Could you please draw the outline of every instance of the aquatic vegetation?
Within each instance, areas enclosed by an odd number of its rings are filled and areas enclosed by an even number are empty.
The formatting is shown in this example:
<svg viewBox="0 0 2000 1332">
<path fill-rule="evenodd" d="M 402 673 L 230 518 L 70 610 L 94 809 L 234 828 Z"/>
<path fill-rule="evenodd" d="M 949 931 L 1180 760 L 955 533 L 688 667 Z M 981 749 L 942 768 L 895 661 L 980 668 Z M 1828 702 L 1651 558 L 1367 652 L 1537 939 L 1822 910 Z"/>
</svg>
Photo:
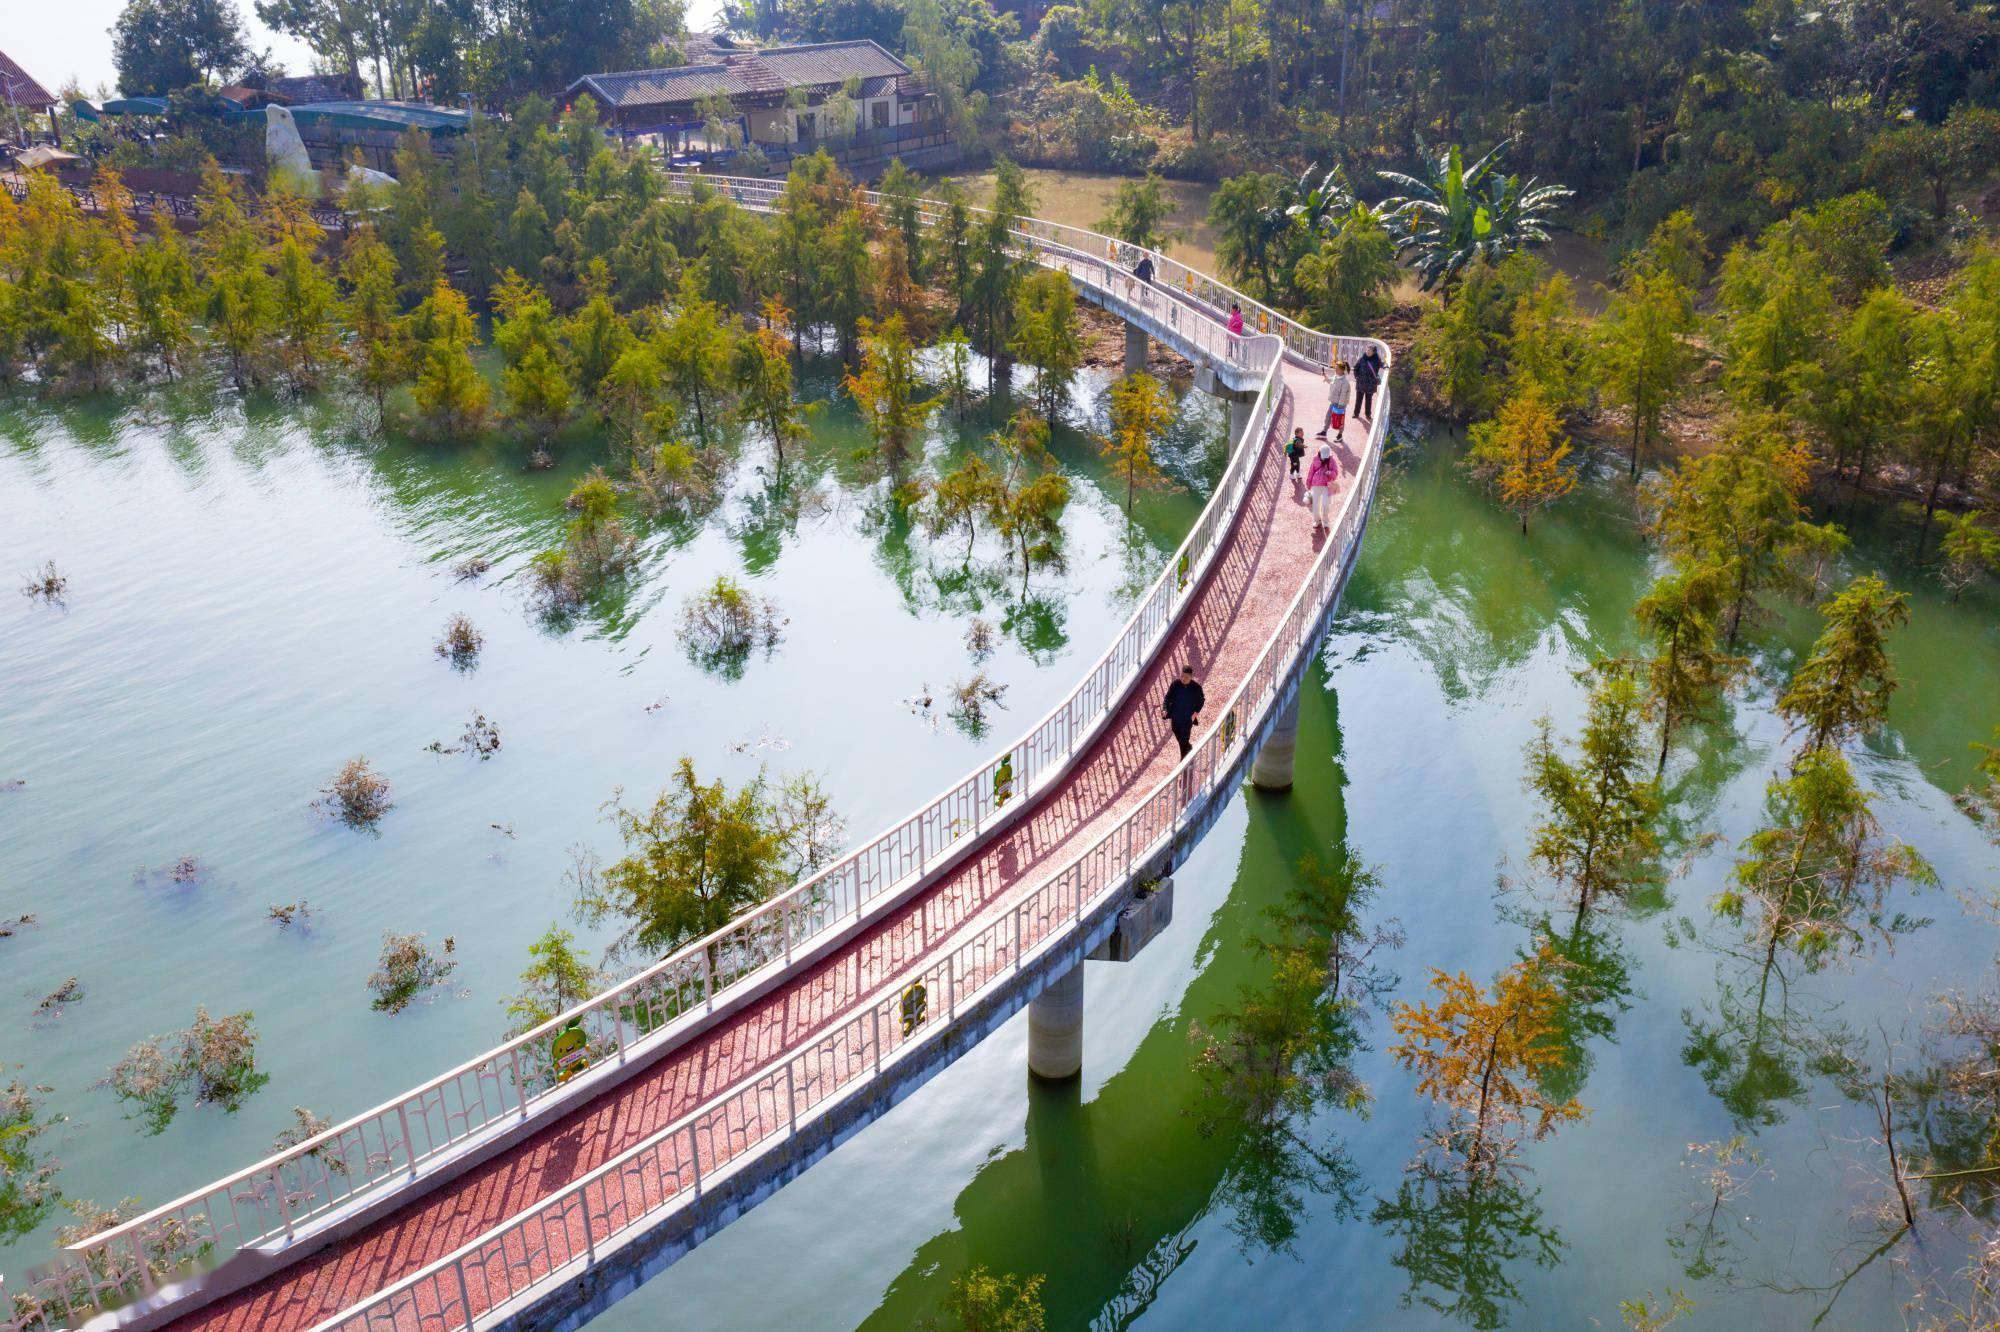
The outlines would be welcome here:
<svg viewBox="0 0 2000 1332">
<path fill-rule="evenodd" d="M 296 902 L 283 904 L 273 904 L 269 907 L 268 918 L 278 922 L 281 929 L 288 929 L 295 926 L 302 931 L 310 930 L 315 911 L 306 900 L 302 899 Z"/>
<path fill-rule="evenodd" d="M 482 576 L 492 568 L 491 560 L 483 556 L 473 555 L 454 563 L 451 568 L 454 577 L 460 581 L 468 581 Z"/>
<path fill-rule="evenodd" d="M 37 1014 L 45 1016 L 58 1016 L 67 1005 L 79 1002 L 85 997 L 85 991 L 77 976 L 70 976 L 37 1004 Z"/>
<path fill-rule="evenodd" d="M 683 609 L 680 635 L 692 658 L 707 666 L 739 665 L 754 649 L 772 650 L 782 639 L 782 622 L 774 601 L 754 595 L 737 581 L 723 574 L 704 591 L 689 599 Z"/>
<path fill-rule="evenodd" d="M 968 627 L 964 640 L 967 652 L 975 663 L 982 663 L 990 657 L 998 646 L 998 635 L 993 623 L 982 618 L 975 618 Z"/>
<path fill-rule="evenodd" d="M 64 599 L 69 579 L 59 572 L 54 562 L 50 560 L 45 563 L 42 568 L 27 577 L 22 588 L 23 594 L 31 600 L 40 600 L 48 604 L 60 604 Z"/>
<path fill-rule="evenodd" d="M 637 557 L 637 542 L 618 516 L 619 495 L 600 467 L 595 469 L 568 494 L 563 504 L 575 515 L 567 528 L 563 544 L 537 554 L 529 564 L 529 580 L 545 614 L 560 616 L 573 611 L 604 582 L 629 570 Z"/>
<path fill-rule="evenodd" d="M 950 1290 L 943 1303 L 943 1311 L 965 1332 L 1040 1332 L 1047 1325 L 1040 1291 L 1046 1279 L 1041 1273 L 1022 1278 L 1011 1273 L 996 1275 L 989 1273 L 984 1265 L 975 1265 L 952 1280 Z"/>
<path fill-rule="evenodd" d="M 390 798 L 390 783 L 376 771 L 365 756 L 358 756 L 343 766 L 329 787 L 323 790 L 323 799 L 315 804 L 356 828 L 371 827 L 394 806 Z"/>
<path fill-rule="evenodd" d="M 987 728 L 987 709 L 1004 707 L 1003 699 L 1008 686 L 994 681 L 981 669 L 967 679 L 955 682 L 950 689 L 951 702 L 949 714 L 956 725 L 973 739 L 981 738 Z"/>
<path fill-rule="evenodd" d="M 134 874 L 134 883 L 140 886 L 157 887 L 165 886 L 191 887 L 199 884 L 211 875 L 211 870 L 198 855 L 190 853 L 183 855 L 170 865 L 159 869 L 141 869 Z"/>
<path fill-rule="evenodd" d="M 64 1118 L 45 1114 L 39 1098 L 48 1088 L 35 1088 L 14 1079 L 0 1089 L 0 1244 L 22 1237 L 40 1224 L 59 1195 L 56 1163 L 37 1152 L 37 1142 Z"/>
<path fill-rule="evenodd" d="M 457 968 L 457 962 L 449 956 L 455 951 L 455 939 L 447 935 L 441 954 L 430 950 L 421 933 L 403 934 L 385 930 L 377 970 L 368 978 L 367 986 L 375 995 L 370 1006 L 378 1012 L 399 1013 L 426 992 L 443 985 Z"/>
<path fill-rule="evenodd" d="M 484 644 L 484 637 L 465 613 L 459 612 L 450 616 L 446 622 L 442 636 L 434 648 L 436 655 L 448 659 L 454 667 L 465 669 L 474 664 Z"/>
<path fill-rule="evenodd" d="M 447 746 L 442 741 L 434 741 L 426 747 L 428 752 L 442 755 L 471 754 L 483 761 L 491 758 L 501 746 L 500 731 L 484 714 L 475 710 L 456 744 Z"/>
<path fill-rule="evenodd" d="M 292 1111 L 295 1121 L 294 1126 L 280 1131 L 273 1139 L 272 1152 L 281 1152 L 320 1135 L 332 1127 L 332 1121 L 304 1107 L 295 1106 Z M 336 1155 L 330 1155 L 324 1146 L 311 1149 L 306 1155 L 325 1164 L 331 1172 L 345 1174 L 348 1169 L 347 1163 Z"/>
<path fill-rule="evenodd" d="M 203 1005 L 188 1028 L 160 1037 L 151 1037 L 134 1045 L 100 1085 L 109 1086 L 144 1122 L 148 1133 L 159 1134 L 176 1116 L 185 1097 L 197 1105 L 215 1105 L 232 1114 L 270 1078 L 257 1070 L 255 1060 L 256 1032 L 248 1011 L 211 1019 Z"/>
</svg>

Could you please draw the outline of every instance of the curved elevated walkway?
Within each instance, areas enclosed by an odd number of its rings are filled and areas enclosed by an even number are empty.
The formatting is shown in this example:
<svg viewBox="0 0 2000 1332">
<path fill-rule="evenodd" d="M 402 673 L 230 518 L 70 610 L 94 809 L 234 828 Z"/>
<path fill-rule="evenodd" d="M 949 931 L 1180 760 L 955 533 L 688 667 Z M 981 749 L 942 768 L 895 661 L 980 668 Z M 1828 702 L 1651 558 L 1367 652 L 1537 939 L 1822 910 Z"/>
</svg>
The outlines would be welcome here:
<svg viewBox="0 0 2000 1332">
<path fill-rule="evenodd" d="M 91 1325 L 286 1332 L 325 1327 L 377 1332 L 579 1324 L 783 1184 L 970 1047 L 1106 938 L 1141 886 L 1172 870 L 1236 791 L 1262 741 L 1283 722 L 1360 548 L 1389 408 L 1385 384 L 1374 420 L 1344 448 L 1333 532 L 1316 534 L 1278 448 L 1297 422 L 1312 435 L 1326 408 L 1323 356 L 1360 352 L 1243 302 L 1273 333 L 1232 338 L 1217 322 L 1218 285 L 1162 260 L 1158 287 L 1134 285 L 1106 239 L 1030 221 L 1018 233 L 1025 255 L 1069 273 L 1090 300 L 1131 312 L 1223 384 L 1257 382 L 1255 407 L 1205 514 L 1119 638 L 1071 696 L 1021 741 L 922 810 L 798 889 L 560 1019 L 328 1133 L 75 1247 L 72 1267 L 39 1284 L 52 1307 L 20 1328 L 65 1325 L 65 1294 L 118 1306 Z M 1158 707 L 1165 685 L 1183 660 L 1198 662 L 1209 700 L 1191 756 L 1180 761 Z M 588 1070 L 568 1082 L 555 1078 L 551 1041 L 567 1025 L 587 1035 Z M 746 206 L 767 205 L 770 182 L 727 182 Z M 925 1006 L 913 1023 L 904 999 L 920 984 Z"/>
</svg>

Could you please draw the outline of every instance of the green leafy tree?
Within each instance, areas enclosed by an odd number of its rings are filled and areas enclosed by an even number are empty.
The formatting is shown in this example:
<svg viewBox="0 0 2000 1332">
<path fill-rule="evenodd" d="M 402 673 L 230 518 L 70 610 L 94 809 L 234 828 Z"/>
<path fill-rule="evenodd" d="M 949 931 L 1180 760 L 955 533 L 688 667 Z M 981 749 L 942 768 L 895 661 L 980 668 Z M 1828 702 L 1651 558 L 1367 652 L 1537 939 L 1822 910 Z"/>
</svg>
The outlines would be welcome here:
<svg viewBox="0 0 2000 1332">
<path fill-rule="evenodd" d="M 315 386 L 336 352 L 338 291 L 319 260 L 320 229 L 308 220 L 290 229 L 278 241 L 272 264 L 271 302 L 273 327 L 282 345 L 281 357 L 288 380 L 300 387 Z"/>
<path fill-rule="evenodd" d="M 1046 457 L 1047 424 L 1025 413 L 1017 414 L 1011 434 L 995 439 L 1011 461 L 992 493 L 988 517 L 1021 571 L 1021 595 L 1025 598 L 1032 573 L 1037 568 L 1059 570 L 1066 566 L 1062 545 L 1061 516 L 1070 496 L 1068 481 L 1060 472 L 1039 470 Z"/>
<path fill-rule="evenodd" d="M 490 397 L 488 387 L 473 363 L 470 350 L 477 344 L 477 329 L 465 297 L 441 280 L 412 317 L 417 365 L 413 394 L 419 415 L 428 429 L 450 438 L 467 438 L 485 421 Z"/>
<path fill-rule="evenodd" d="M 1962 513 L 1941 515 L 1945 534 L 1940 545 L 1941 562 L 1938 576 L 1951 593 L 1953 602 L 1957 602 L 1964 591 L 1983 575 L 2000 573 L 2000 531 L 1991 526 L 1984 511 L 1974 509 Z"/>
<path fill-rule="evenodd" d="M 607 293 L 601 289 L 595 291 L 580 309 L 566 321 L 562 331 L 578 388 L 595 401 L 600 396 L 603 382 L 620 356 L 634 339 L 630 325 L 618 312 Z"/>
<path fill-rule="evenodd" d="M 1551 214 L 1573 191 L 1513 175 L 1502 177 L 1497 174 L 1498 161 L 1511 142 L 1505 140 L 1468 168 L 1459 145 L 1451 145 L 1430 162 L 1424 178 L 1382 171 L 1383 180 L 1405 191 L 1380 206 L 1396 235 L 1400 251 L 1413 255 L 1412 264 L 1428 290 L 1441 284 L 1448 293 L 1465 267 L 1476 259 L 1497 260 L 1531 243 L 1546 242 Z"/>
<path fill-rule="evenodd" d="M 863 320 L 861 368 L 845 376 L 842 385 L 855 401 L 889 471 L 895 475 L 906 464 L 935 403 L 917 400 L 914 348 L 901 315 L 892 315 L 878 324 Z"/>
<path fill-rule="evenodd" d="M 723 396 L 730 386 L 733 343 L 729 319 L 719 306 L 701 296 L 691 274 L 683 278 L 679 299 L 670 314 L 663 320 L 654 339 L 655 351 L 668 384 L 676 394 L 694 406 L 698 433 L 706 440 L 707 403 Z"/>
<path fill-rule="evenodd" d="M 787 446 L 802 443 L 809 435 L 802 406 L 796 400 L 789 345 L 783 331 L 791 316 L 773 296 L 765 303 L 763 324 L 740 337 L 735 354 L 735 380 L 738 410 L 744 419 L 761 426 L 771 441 L 776 469 L 780 471 L 785 467 Z"/>
<path fill-rule="evenodd" d="M 1657 876 L 1653 863 L 1660 846 L 1655 828 L 1663 806 L 1657 778 L 1646 774 L 1641 727 L 1645 699 L 1630 670 L 1605 662 L 1595 672 L 1577 755 L 1572 759 L 1557 747 L 1552 721 L 1544 716 L 1528 749 L 1528 785 L 1541 802 L 1543 820 L 1536 825 L 1531 852 L 1532 863 L 1576 896 L 1576 930 L 1583 929 L 1592 903 L 1605 896 L 1620 896 Z"/>
<path fill-rule="evenodd" d="M 1767 591 L 1806 591 L 1815 585 L 1820 565 L 1845 543 L 1837 528 L 1808 523 L 1803 498 L 1810 482 L 1810 455 L 1803 446 L 1768 438 L 1753 423 L 1712 453 L 1684 460 L 1664 480 L 1651 530 L 1682 566 L 1714 569 L 1723 581 L 1724 645 L 1733 648 L 1757 599 Z"/>
<path fill-rule="evenodd" d="M 272 328 L 274 293 L 257 232 L 245 210 L 238 187 L 212 165 L 204 179 L 197 247 L 202 260 L 202 313 L 211 337 L 228 355 L 232 380 L 242 390 L 256 377 Z"/>
<path fill-rule="evenodd" d="M 1035 371 L 1035 399 L 1046 420 L 1055 423 L 1084 357 L 1074 291 L 1066 274 L 1052 269 L 1038 268 L 1018 285 L 1010 350 Z"/>
<path fill-rule="evenodd" d="M 384 409 L 388 392 L 406 379 L 408 355 L 397 302 L 397 279 L 394 256 L 371 226 L 358 226 L 349 231 L 343 247 L 340 276 L 346 290 L 340 314 L 349 335 L 348 354 L 357 382 L 376 402 L 378 417 Z"/>
<path fill-rule="evenodd" d="M 1129 519 L 1139 489 L 1165 489 L 1173 484 L 1155 460 L 1155 451 L 1173 422 L 1174 406 L 1162 383 L 1143 371 L 1133 371 L 1114 383 L 1111 390 L 1111 432 L 1102 442 L 1102 453 L 1111 467 L 1113 479 L 1122 482 L 1126 490 L 1125 509 Z"/>
<path fill-rule="evenodd" d="M 1796 731 L 1805 733 L 1804 753 L 1837 748 L 1847 741 L 1871 733 L 1886 720 L 1889 700 L 1897 685 L 1887 649 L 1888 635 L 1909 619 L 1907 594 L 1892 591 L 1878 575 L 1859 576 L 1820 609 L 1826 625 L 1807 660 L 1798 667 L 1776 707 Z"/>
<path fill-rule="evenodd" d="M 962 327 L 955 325 L 939 340 L 939 351 L 943 362 L 944 372 L 941 388 L 944 399 L 952 404 L 955 419 L 963 421 L 972 393 L 970 370 L 971 344 Z"/>
<path fill-rule="evenodd" d="M 629 807 L 619 793 L 604 807 L 626 853 L 608 866 L 587 855 L 580 858 L 573 872 L 578 919 L 591 926 L 610 920 L 623 928 L 609 951 L 615 957 L 634 950 L 655 957 L 721 929 L 741 912 L 770 898 L 789 884 L 801 864 L 773 792 L 761 775 L 733 791 L 720 780 L 702 782 L 691 760 L 683 756 L 675 766 L 667 786 L 648 807 Z"/>
<path fill-rule="evenodd" d="M 1888 888 L 1905 880 L 1922 887 L 1936 884 L 1935 872 L 1913 846 L 1882 842 L 1867 792 L 1858 786 L 1845 759 L 1836 749 L 1816 748 L 1804 752 L 1788 777 L 1774 778 L 1767 789 L 1764 825 L 1744 841 L 1731 884 L 1712 903 L 1717 914 L 1749 926 L 1768 966 L 1774 964 L 1781 947 L 1797 953 L 1811 969 L 1862 946 L 1870 932 L 1886 938 L 1917 923 L 1885 909 Z"/>
<path fill-rule="evenodd" d="M 130 270 L 136 316 L 134 340 L 138 350 L 156 359 L 171 380 L 180 372 L 196 344 L 196 320 L 200 296 L 192 259 L 176 228 L 165 225 L 134 251 Z"/>
<path fill-rule="evenodd" d="M 1949 213 L 1952 187 L 1985 171 L 2000 152 L 2000 112 L 1968 102 L 1960 102 L 1941 125 L 1918 119 L 1877 139 L 1870 145 L 1868 160 L 1872 174 L 1884 182 L 1923 195 L 1935 221 L 1943 221 Z"/>
<path fill-rule="evenodd" d="M 112 54 L 120 89 L 128 96 L 163 96 L 188 87 L 221 82 L 248 63 L 251 57 L 242 16 L 233 0 L 128 0 L 114 24 Z"/>
<path fill-rule="evenodd" d="M 1341 218 L 1337 229 L 1320 242 L 1318 249 L 1300 258 L 1293 279 L 1306 301 L 1306 315 L 1318 328 L 1341 333 L 1360 333 L 1388 312 L 1388 295 L 1397 274 L 1394 241 L 1375 213 L 1357 206 Z"/>
<path fill-rule="evenodd" d="M 1097 230 L 1114 236 L 1130 245 L 1157 251 L 1173 243 L 1177 236 L 1167 225 L 1173 214 L 1174 206 L 1160 177 L 1150 170 L 1144 178 L 1119 182 L 1108 211 L 1095 225 Z"/>
<path fill-rule="evenodd" d="M 1718 636 L 1722 580 L 1713 568 L 1681 568 L 1662 576 L 1633 607 L 1633 614 L 1652 645 L 1652 653 L 1640 662 L 1648 714 L 1660 729 L 1660 740 L 1655 772 L 1662 775 L 1675 736 L 1688 724 L 1709 714 L 1745 661 L 1721 652 Z"/>
<path fill-rule="evenodd" d="M 1506 346 L 1511 391 L 1518 393 L 1532 386 L 1561 418 L 1572 418 L 1590 403 L 1593 390 L 1588 365 L 1589 347 L 1587 333 L 1567 276 L 1556 272 L 1521 296 L 1511 317 Z"/>
<path fill-rule="evenodd" d="M 574 934 L 554 923 L 529 948 L 531 963 L 520 975 L 521 990 L 505 1002 L 509 1038 L 529 1031 L 590 999 L 604 985 L 605 975 L 576 949 Z"/>
<path fill-rule="evenodd" d="M 934 537 L 962 526 L 967 536 L 966 559 L 970 559 L 976 544 L 979 518 L 991 511 L 1004 486 L 1003 481 L 980 454 L 968 453 L 949 471 L 941 475 L 928 487 L 923 513 L 925 525 Z"/>
<path fill-rule="evenodd" d="M 1642 451 L 1658 441 L 1665 413 L 1682 394 L 1697 357 L 1688 340 L 1696 325 L 1694 293 L 1667 264 L 1650 264 L 1629 269 L 1609 297 L 1597 328 L 1597 363 L 1606 397 L 1629 415 L 1631 422 L 1629 474 L 1637 478 Z"/>
</svg>

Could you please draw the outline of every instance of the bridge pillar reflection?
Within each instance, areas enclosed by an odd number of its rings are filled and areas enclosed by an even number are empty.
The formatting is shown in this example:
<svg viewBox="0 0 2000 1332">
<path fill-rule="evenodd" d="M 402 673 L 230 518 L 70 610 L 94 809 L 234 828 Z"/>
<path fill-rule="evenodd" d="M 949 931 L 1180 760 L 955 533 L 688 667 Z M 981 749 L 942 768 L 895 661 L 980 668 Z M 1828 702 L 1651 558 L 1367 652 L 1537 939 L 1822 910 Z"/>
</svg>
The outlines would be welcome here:
<svg viewBox="0 0 2000 1332">
<path fill-rule="evenodd" d="M 1300 695 L 1295 695 L 1280 715 L 1268 739 L 1257 754 L 1252 766 L 1251 781 L 1257 788 L 1270 791 L 1286 791 L 1293 785 L 1297 731 L 1299 719 Z"/>
<path fill-rule="evenodd" d="M 1255 396 L 1246 394 L 1230 394 L 1227 399 L 1229 403 L 1229 433 L 1232 444 L 1241 439 L 1244 432 L 1249 428 L 1255 404 Z"/>
<path fill-rule="evenodd" d="M 1147 369 L 1150 350 L 1150 337 L 1143 327 L 1135 323 L 1126 324 L 1124 369 L 1128 373 Z"/>
<path fill-rule="evenodd" d="M 1030 1001 L 1028 1012 L 1029 1035 L 1028 1062 L 1031 1074 L 1040 1079 L 1058 1081 L 1078 1077 L 1081 1071 L 1084 1000 L 1084 963 L 1080 961 Z"/>
</svg>

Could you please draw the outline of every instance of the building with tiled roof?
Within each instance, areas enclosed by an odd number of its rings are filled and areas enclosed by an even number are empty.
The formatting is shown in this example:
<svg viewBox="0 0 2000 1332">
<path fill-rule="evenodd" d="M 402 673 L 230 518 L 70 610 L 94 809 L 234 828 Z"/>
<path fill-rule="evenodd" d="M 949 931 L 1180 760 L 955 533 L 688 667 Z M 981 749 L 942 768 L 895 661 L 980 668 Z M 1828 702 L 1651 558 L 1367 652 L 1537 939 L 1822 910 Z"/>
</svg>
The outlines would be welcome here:
<svg viewBox="0 0 2000 1332">
<path fill-rule="evenodd" d="M 0 51 L 0 138 L 24 137 L 36 128 L 35 121 L 44 114 L 50 115 L 51 130 L 57 99 L 9 57 Z"/>
<path fill-rule="evenodd" d="M 821 113 L 828 96 L 849 89 L 858 113 L 856 132 L 889 130 L 935 119 L 935 98 L 905 63 L 873 41 L 866 39 L 758 49 L 703 33 L 690 40 L 687 50 L 695 63 L 664 69 L 598 73 L 581 77 L 564 92 L 565 106 L 588 94 L 607 125 L 625 136 L 655 135 L 671 141 L 702 131 L 707 120 L 697 107 L 718 97 L 728 99 L 744 139 L 759 145 L 795 145 L 826 133 Z"/>
</svg>

